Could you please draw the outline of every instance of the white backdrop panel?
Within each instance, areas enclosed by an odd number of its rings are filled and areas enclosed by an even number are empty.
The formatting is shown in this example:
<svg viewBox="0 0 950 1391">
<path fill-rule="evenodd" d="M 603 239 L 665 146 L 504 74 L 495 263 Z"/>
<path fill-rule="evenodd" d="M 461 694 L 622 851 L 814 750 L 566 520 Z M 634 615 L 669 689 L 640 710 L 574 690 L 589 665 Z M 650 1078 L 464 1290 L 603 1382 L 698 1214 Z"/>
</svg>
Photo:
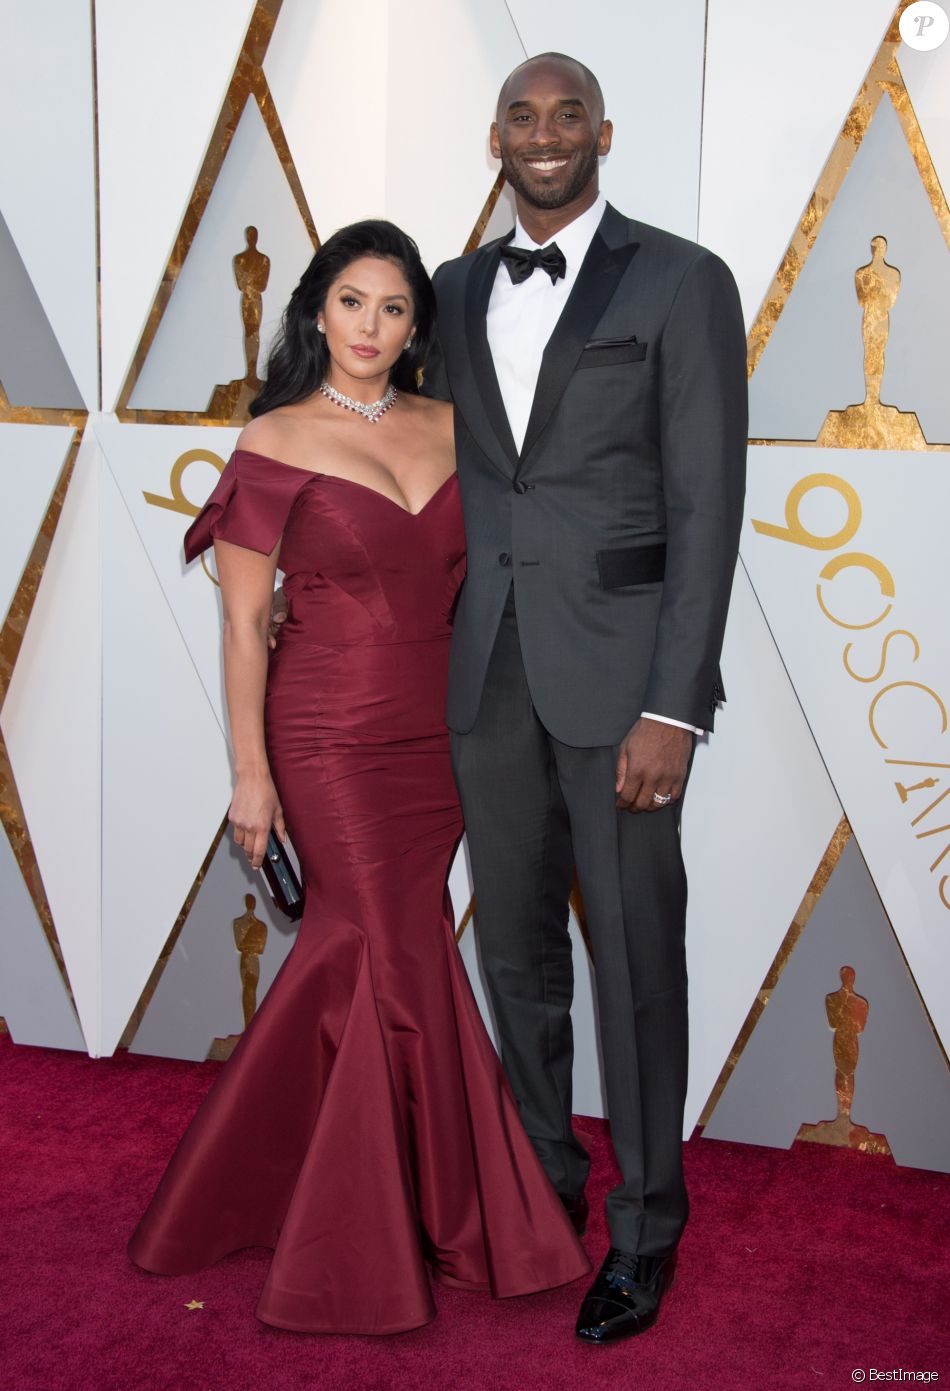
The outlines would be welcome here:
<svg viewBox="0 0 950 1391">
<path fill-rule="evenodd" d="M 254 5 L 253 0 L 163 0 L 161 5 L 128 4 L 128 0 L 95 0 L 98 84 L 103 403 L 110 410 L 118 395 L 164 270 L 221 106 Z M 56 224 L 57 246 L 62 242 L 61 224 Z M 49 0 L 60 16 L 65 8 Z"/>
<path fill-rule="evenodd" d="M 939 898 L 941 876 L 950 876 L 950 853 L 933 872 L 930 867 L 950 845 L 946 800 L 929 814 L 924 810 L 948 788 L 950 656 L 943 599 L 950 584 L 950 559 L 945 545 L 944 522 L 950 498 L 945 455 L 762 447 L 753 450 L 742 552 L 752 580 L 853 829 L 939 1035 L 950 1039 L 950 909 Z M 797 507 L 803 528 L 836 542 L 822 549 L 755 531 L 751 519 L 785 528 L 787 495 L 801 479 L 841 479 L 837 485 L 808 488 Z M 849 556 L 852 562 L 821 577 L 823 568 Z M 926 784 L 900 798 L 898 782 L 906 788 Z M 950 877 L 943 892 L 950 905 Z M 847 485 L 855 494 L 847 504 Z"/>
<path fill-rule="evenodd" d="M 607 197 L 624 213 L 695 240 L 697 228 L 703 88 L 703 54 L 706 11 L 704 0 L 681 0 L 672 9 L 653 0 L 592 0 L 582 7 L 568 0 L 508 0 L 508 6 L 528 56 L 553 49 L 577 58 L 595 71 L 604 91 L 607 116 L 614 121 L 614 148 L 602 163 L 601 182 Z"/>
<path fill-rule="evenodd" d="M 100 1051 L 106 1055 L 114 1050 L 204 858 L 230 800 L 230 765 L 221 731 L 155 573 L 106 461 L 103 479 L 102 531 L 107 541 L 103 563 L 102 607 L 103 869 L 101 947 L 102 1001 Z"/>
<path fill-rule="evenodd" d="M 86 405 L 94 409 L 98 404 L 97 324 L 97 270 L 92 41 L 89 4 L 65 4 L 60 0 L 34 0 L 28 5 L 7 0 L 0 9 L 4 47 L 8 56 L 0 86 L 0 124 L 6 135 L 0 143 L 0 185 L 4 217 Z"/>
<path fill-rule="evenodd" d="M 0 423 L 0 477 L 4 502 L 0 517 L 0 624 L 8 612 L 74 434 L 70 427 L 45 427 Z"/>
<path fill-rule="evenodd" d="M 387 70 L 388 0 L 364 0 L 358 5 L 338 3 L 334 0 L 284 0 L 264 62 L 264 72 L 321 240 L 344 223 L 370 216 L 384 216 L 387 145 L 384 117 Z"/>
<path fill-rule="evenodd" d="M 525 56 L 503 0 L 418 0 L 408 25 L 403 7 L 390 0 L 373 0 L 358 6 L 285 0 L 264 66 L 310 206 L 323 239 L 341 225 L 366 216 L 386 216 L 405 228 L 417 241 L 429 269 L 462 250 L 495 179 L 498 170 L 488 151 L 488 133 L 500 81 Z M 358 94 L 354 87 L 352 57 L 359 54 Z M 332 129 L 334 139 L 314 139 L 314 131 Z"/>
<path fill-rule="evenodd" d="M 239 430 L 226 428 L 126 425 L 105 417 L 96 424 L 113 474 L 190 657 L 221 730 L 225 729 L 225 719 L 221 646 L 221 611 L 219 591 L 208 575 L 213 572 L 213 559 L 209 557 L 207 570 L 198 562 L 186 567 L 181 545 L 192 516 L 147 502 L 144 493 L 167 499 L 172 497 L 171 475 L 178 460 L 196 450 L 202 455 L 183 468 L 179 482 L 180 495 L 196 507 L 201 507 L 220 478 L 219 468 L 228 460 Z"/>
<path fill-rule="evenodd" d="M 768 15 L 759 0 L 709 0 L 703 125 L 699 239 L 723 257 L 736 275 L 748 325 L 753 321 L 894 12 L 894 0 L 799 0 L 792 9 L 774 7 Z"/>
<path fill-rule="evenodd" d="M 683 1135 L 690 1135 L 843 812 L 745 571 L 740 562 L 735 579 L 722 660 L 727 701 L 717 714 L 715 732 L 698 746 L 683 814 L 683 847 L 688 876 L 687 953 L 690 984 L 690 1072 Z"/>
<path fill-rule="evenodd" d="M 504 0 L 416 0 L 413 26 L 392 22 L 390 32 L 386 126 L 388 133 L 386 172 L 386 203 L 388 214 L 416 237 L 425 263 L 434 269 L 441 261 L 461 253 L 496 178 L 500 165 L 490 156 L 488 137 L 501 81 L 525 56 Z"/>
<path fill-rule="evenodd" d="M 100 787 L 100 625 L 99 602 L 101 457 L 93 431 L 86 431 L 0 720 L 88 1048 L 94 1054 L 99 1053 Z"/>
</svg>

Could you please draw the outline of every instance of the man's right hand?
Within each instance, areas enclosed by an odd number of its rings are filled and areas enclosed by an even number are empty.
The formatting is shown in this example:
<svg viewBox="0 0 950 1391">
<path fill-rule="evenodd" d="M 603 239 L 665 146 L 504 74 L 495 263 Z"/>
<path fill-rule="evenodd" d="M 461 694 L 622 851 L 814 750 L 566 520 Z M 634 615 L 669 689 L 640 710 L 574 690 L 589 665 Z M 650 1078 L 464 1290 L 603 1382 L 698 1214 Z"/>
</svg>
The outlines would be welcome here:
<svg viewBox="0 0 950 1391">
<path fill-rule="evenodd" d="M 289 606 L 282 587 L 278 587 L 274 592 L 272 603 L 270 623 L 268 629 L 268 647 L 272 650 L 276 649 L 281 625 L 286 621 L 289 611 Z"/>
</svg>

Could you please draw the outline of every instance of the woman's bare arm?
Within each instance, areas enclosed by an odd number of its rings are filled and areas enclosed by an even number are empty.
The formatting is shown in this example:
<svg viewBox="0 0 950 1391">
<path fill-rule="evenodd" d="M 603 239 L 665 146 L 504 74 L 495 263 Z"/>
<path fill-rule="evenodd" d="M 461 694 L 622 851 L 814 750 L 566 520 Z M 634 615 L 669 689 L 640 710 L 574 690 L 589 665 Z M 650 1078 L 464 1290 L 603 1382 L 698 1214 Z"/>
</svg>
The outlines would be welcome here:
<svg viewBox="0 0 950 1391">
<path fill-rule="evenodd" d="M 268 660 L 267 636 L 279 544 L 268 557 L 225 541 L 215 540 L 215 555 L 224 608 L 224 675 L 237 780 L 229 814 L 236 843 L 242 848 L 255 869 L 261 865 L 272 824 L 282 840 L 285 832 L 283 815 L 271 775 L 264 742 L 263 710 Z"/>
</svg>

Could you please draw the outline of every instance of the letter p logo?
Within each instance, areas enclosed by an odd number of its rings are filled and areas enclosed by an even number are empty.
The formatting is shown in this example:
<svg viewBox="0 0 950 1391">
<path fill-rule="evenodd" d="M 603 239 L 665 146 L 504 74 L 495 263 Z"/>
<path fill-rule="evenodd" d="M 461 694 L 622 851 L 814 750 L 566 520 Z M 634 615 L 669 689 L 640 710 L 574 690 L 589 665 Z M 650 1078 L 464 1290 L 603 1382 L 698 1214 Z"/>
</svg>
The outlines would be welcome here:
<svg viewBox="0 0 950 1391">
<path fill-rule="evenodd" d="M 902 12 L 899 24 L 900 38 L 911 48 L 918 51 L 932 51 L 942 44 L 950 32 L 950 18 L 943 7 L 932 0 L 916 0 Z"/>
</svg>

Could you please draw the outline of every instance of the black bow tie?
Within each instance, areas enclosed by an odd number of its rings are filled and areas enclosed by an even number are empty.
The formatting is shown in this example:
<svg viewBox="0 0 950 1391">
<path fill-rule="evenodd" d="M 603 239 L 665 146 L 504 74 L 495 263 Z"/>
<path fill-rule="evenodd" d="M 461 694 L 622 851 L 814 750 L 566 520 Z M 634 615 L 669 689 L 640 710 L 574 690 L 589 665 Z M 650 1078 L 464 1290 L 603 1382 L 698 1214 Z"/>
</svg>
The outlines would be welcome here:
<svg viewBox="0 0 950 1391">
<path fill-rule="evenodd" d="M 505 263 L 513 284 L 520 284 L 529 278 L 537 267 L 549 275 L 553 285 L 560 278 L 564 278 L 566 273 L 566 258 L 555 242 L 550 245 L 530 251 L 524 248 L 508 245 L 502 247 L 500 253 L 502 259 Z"/>
</svg>

